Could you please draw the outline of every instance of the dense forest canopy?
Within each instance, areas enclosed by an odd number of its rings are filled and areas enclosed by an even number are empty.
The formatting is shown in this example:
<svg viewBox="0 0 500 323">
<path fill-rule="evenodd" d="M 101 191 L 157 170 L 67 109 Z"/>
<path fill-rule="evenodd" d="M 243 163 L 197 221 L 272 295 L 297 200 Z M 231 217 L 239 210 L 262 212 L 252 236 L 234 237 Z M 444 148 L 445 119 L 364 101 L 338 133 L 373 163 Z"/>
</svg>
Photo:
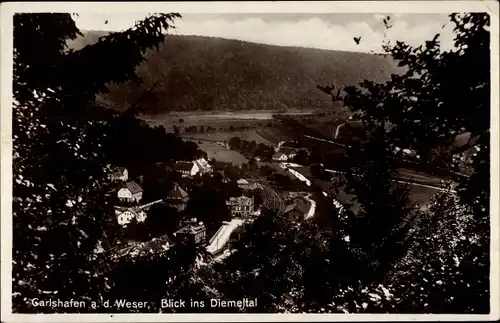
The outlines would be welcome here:
<svg viewBox="0 0 500 323">
<path fill-rule="evenodd" d="M 268 109 L 310 109 L 331 107 L 331 102 L 315 86 L 321 83 L 333 83 L 340 87 L 357 84 L 363 80 L 384 81 L 399 70 L 393 58 L 366 53 L 332 51 L 309 48 L 272 46 L 235 40 L 194 36 L 169 36 L 158 51 L 149 50 L 146 54 L 147 61 L 137 67 L 137 73 L 141 80 L 109 85 L 110 93 L 99 97 L 99 102 L 113 108 L 119 108 L 132 104 L 144 90 L 154 87 L 153 91 L 143 101 L 145 111 L 149 114 L 156 114 L 171 111 Z M 92 43 L 103 33 L 91 31 L 84 33 L 84 37 L 71 41 L 70 45 L 76 48 Z"/>
<path fill-rule="evenodd" d="M 165 37 L 161 30 L 167 30 L 178 14 L 159 14 L 150 16 L 126 31 L 105 36 L 95 44 L 76 51 L 67 50 L 66 39 L 75 39 L 79 33 L 70 14 L 35 14 L 15 14 L 14 19 L 14 92 L 13 125 L 13 305 L 14 311 L 29 311 L 33 309 L 27 300 L 53 295 L 63 299 L 85 300 L 102 298 L 114 284 L 103 276 L 111 264 L 93 253 L 98 242 L 108 239 L 107 227 L 114 218 L 114 210 L 106 197 L 104 188 L 107 184 L 108 163 L 113 162 L 140 167 L 147 163 L 191 159 L 201 154 L 196 144 L 184 142 L 173 134 L 167 134 L 163 128 L 151 128 L 135 117 L 137 110 L 133 107 L 118 115 L 92 103 L 96 94 L 106 90 L 106 84 L 135 78 L 135 66 L 144 60 L 143 55 L 146 49 L 156 47 Z M 127 137 L 128 132 L 134 134 L 133 140 Z"/>
</svg>

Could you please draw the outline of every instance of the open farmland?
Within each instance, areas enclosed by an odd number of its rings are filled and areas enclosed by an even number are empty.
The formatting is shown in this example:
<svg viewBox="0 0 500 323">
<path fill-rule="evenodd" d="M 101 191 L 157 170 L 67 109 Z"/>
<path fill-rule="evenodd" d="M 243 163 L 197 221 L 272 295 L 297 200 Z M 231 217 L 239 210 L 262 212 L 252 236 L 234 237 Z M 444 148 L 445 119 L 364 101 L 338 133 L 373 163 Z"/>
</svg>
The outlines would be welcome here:
<svg viewBox="0 0 500 323">
<path fill-rule="evenodd" d="M 231 129 L 236 130 L 243 128 L 259 128 L 269 126 L 277 123 L 273 119 L 273 114 L 278 114 L 278 111 L 244 110 L 246 111 L 228 112 L 211 112 L 207 111 L 201 112 L 195 111 L 170 113 L 155 115 L 144 115 L 140 118 L 152 125 L 161 126 L 165 127 L 167 131 L 173 131 L 173 127 L 176 126 L 183 132 L 187 127 L 194 126 L 198 127 L 203 126 L 204 128 L 211 127 L 218 131 L 227 131 Z M 286 115 L 308 115 L 312 113 L 311 111 L 288 111 Z"/>
<path fill-rule="evenodd" d="M 283 131 L 277 127 L 268 127 L 264 128 L 260 128 L 256 129 L 257 134 L 260 136 L 276 145 L 277 144 L 282 141 L 291 141 L 295 138 L 294 137 L 288 133 L 284 131 Z"/>
<path fill-rule="evenodd" d="M 257 144 L 262 143 L 270 146 L 274 146 L 274 143 L 264 138 L 258 134 L 256 129 L 249 129 L 251 130 L 232 131 L 234 132 L 226 131 L 219 132 L 219 131 L 214 132 L 194 133 L 185 133 L 180 136 L 190 140 L 213 141 L 224 141 L 228 142 L 232 137 L 237 137 L 243 140 L 250 141 L 255 141 Z"/>
</svg>

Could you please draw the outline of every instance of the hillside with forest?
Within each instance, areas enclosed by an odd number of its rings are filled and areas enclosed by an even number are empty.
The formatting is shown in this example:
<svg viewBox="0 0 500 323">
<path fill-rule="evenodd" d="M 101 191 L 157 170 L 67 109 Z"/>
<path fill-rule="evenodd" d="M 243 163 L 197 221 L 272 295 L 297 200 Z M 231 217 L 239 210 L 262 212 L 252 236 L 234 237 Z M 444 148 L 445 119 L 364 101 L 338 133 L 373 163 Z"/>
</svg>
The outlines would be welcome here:
<svg viewBox="0 0 500 323">
<path fill-rule="evenodd" d="M 222 110 L 247 110 L 251 109 L 266 110 L 307 109 L 328 108 L 333 104 L 326 94 L 316 88 L 317 84 L 334 84 L 337 88 L 357 84 L 365 79 L 376 81 L 384 81 L 389 79 L 391 74 L 399 70 L 396 64 L 391 58 L 365 53 L 321 50 L 309 48 L 273 46 L 234 40 L 196 36 L 175 36 L 168 36 L 158 52 L 149 49 L 145 56 L 147 60 L 137 67 L 138 80 L 109 85 L 110 92 L 99 97 L 99 103 L 115 109 L 123 109 L 139 102 L 148 114 L 158 114 L 171 111 Z M 105 32 L 91 31 L 84 33 L 84 37 L 72 41 L 70 47 L 79 48 L 97 41 Z"/>
</svg>

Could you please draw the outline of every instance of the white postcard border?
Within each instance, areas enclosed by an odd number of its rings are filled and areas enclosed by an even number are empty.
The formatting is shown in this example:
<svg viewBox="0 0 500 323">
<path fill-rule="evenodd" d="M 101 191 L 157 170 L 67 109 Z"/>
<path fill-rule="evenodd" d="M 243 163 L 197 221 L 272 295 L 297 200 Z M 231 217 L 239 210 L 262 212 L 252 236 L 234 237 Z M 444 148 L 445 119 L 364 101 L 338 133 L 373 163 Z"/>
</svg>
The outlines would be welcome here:
<svg viewBox="0 0 500 323">
<path fill-rule="evenodd" d="M 0 32 L 1 38 L 0 56 L 1 64 L 1 204 L 1 320 L 7 322 L 124 322 L 201 321 L 235 321 L 239 322 L 262 321 L 394 321 L 408 320 L 423 321 L 440 320 L 459 321 L 498 320 L 500 300 L 499 293 L 499 227 L 499 147 L 499 61 L 499 3 L 495 1 L 327 1 L 240 2 L 210 2 L 31 2 L 9 2 L 1 4 Z M 12 140 L 11 136 L 12 122 L 12 106 L 13 14 L 19 12 L 111 12 L 115 13 L 138 12 L 178 12 L 182 14 L 195 13 L 392 13 L 440 13 L 463 12 L 489 12 L 491 19 L 491 133 L 491 273 L 491 297 L 490 301 L 491 311 L 489 315 L 452 315 L 362 314 L 112 314 L 12 314 L 11 308 L 12 280 L 11 276 L 12 262 Z"/>
</svg>

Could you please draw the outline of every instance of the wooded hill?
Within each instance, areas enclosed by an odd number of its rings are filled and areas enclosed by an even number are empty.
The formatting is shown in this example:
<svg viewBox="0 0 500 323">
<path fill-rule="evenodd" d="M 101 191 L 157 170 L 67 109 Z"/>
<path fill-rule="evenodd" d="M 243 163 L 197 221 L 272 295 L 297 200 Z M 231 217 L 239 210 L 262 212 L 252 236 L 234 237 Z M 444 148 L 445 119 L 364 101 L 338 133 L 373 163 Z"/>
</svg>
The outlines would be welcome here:
<svg viewBox="0 0 500 323">
<path fill-rule="evenodd" d="M 338 87 L 357 84 L 365 79 L 376 81 L 382 81 L 387 79 L 398 70 L 397 64 L 389 58 L 365 53 L 334 51 L 307 48 L 274 46 L 227 39 L 193 36 L 183 36 L 173 35 L 168 37 L 158 52 L 149 50 L 146 54 L 147 62 L 142 63 L 137 69 L 141 79 L 123 84 L 108 85 L 111 92 L 98 98 L 98 102 L 112 108 L 122 109 L 140 101 L 147 114 L 156 114 L 172 111 L 271 109 L 275 110 L 326 108 L 333 106 L 326 94 L 316 88 L 317 84 L 333 84 Z M 70 47 L 76 49 L 95 42 L 106 33 L 97 31 L 84 32 L 84 37 L 71 42 Z"/>
</svg>

